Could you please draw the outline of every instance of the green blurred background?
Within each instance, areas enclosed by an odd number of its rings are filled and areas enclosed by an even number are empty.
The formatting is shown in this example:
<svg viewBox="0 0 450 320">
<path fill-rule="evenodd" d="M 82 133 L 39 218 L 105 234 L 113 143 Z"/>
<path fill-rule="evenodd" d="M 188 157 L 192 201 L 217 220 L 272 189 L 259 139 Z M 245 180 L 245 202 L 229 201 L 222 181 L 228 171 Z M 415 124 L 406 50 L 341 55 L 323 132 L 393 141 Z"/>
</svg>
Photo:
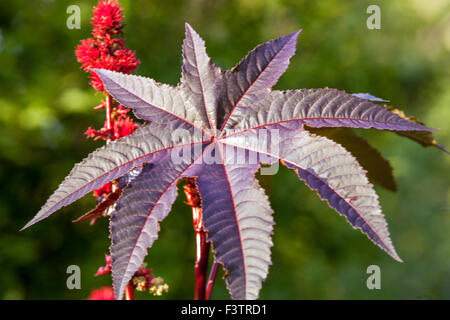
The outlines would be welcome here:
<svg viewBox="0 0 450 320">
<path fill-rule="evenodd" d="M 83 133 L 88 126 L 101 127 L 105 114 L 91 109 L 102 99 L 89 85 L 87 75 L 79 69 L 73 50 L 80 40 L 89 37 L 91 10 L 96 1 L 50 0 L 43 1 L 1 0 L 0 8 L 0 299 L 85 299 L 93 289 L 110 283 L 110 276 L 96 277 L 92 276 L 103 262 L 109 245 L 107 222 L 105 218 L 91 227 L 86 222 L 73 225 L 71 221 L 94 206 L 94 198 L 90 195 L 25 231 L 18 231 L 39 209 L 76 162 L 103 143 L 85 139 Z M 230 68 L 257 44 L 302 28 L 297 53 L 276 88 L 335 87 L 351 92 L 366 92 L 390 100 L 392 104 L 419 118 L 430 126 L 442 129 L 435 134 L 439 142 L 450 148 L 450 3 L 445 0 L 348 1 L 260 0 L 120 1 L 125 10 L 127 46 L 135 51 L 142 63 L 137 73 L 175 85 L 180 77 L 181 45 L 184 35 L 184 22 L 189 22 L 207 42 L 208 52 L 215 62 L 225 68 Z M 388 132 L 358 130 L 392 162 L 399 190 L 395 193 L 377 188 L 397 251 L 405 262 L 397 263 L 334 212 L 289 171 L 283 168 L 267 182 L 276 222 L 270 272 L 259 297 L 266 299 L 450 299 L 450 200 L 449 177 L 450 157 L 436 148 L 423 148 L 416 143 Z M 190 209 L 183 204 L 184 196 L 179 191 L 179 197 L 169 217 L 163 222 L 160 236 L 146 259 L 156 275 L 163 277 L 170 287 L 169 293 L 157 298 L 145 293 L 138 293 L 136 298 L 165 299 L 191 299 L 193 290 L 194 243 Z M 366 288 L 367 266 L 380 265 L 382 274 L 382 290 L 371 290 Z M 73 264 L 81 266 L 82 290 L 68 290 L 66 268 Z M 81 7 L 81 30 L 68 30 L 66 9 L 71 3 Z M 372 3 L 381 7 L 381 30 L 368 30 L 366 9 Z M 222 299 L 230 298 L 220 274 L 213 298 Z"/>
</svg>

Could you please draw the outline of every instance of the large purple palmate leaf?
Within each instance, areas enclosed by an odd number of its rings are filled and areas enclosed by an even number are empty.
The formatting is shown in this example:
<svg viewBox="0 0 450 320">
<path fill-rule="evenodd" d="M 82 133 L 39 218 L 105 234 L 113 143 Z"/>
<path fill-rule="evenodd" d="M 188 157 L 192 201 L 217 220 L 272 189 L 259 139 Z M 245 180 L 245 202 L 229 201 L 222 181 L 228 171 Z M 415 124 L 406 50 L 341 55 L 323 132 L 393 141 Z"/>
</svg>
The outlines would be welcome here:
<svg viewBox="0 0 450 320">
<path fill-rule="evenodd" d="M 237 135 L 224 139 L 225 143 L 275 157 L 279 158 L 286 166 L 296 171 L 299 177 L 311 188 L 317 191 L 320 197 L 324 200 L 341 215 L 345 216 L 352 226 L 359 229 L 364 233 L 376 244 L 391 255 L 396 260 L 401 261 L 392 244 L 384 217 L 376 193 L 366 177 L 366 173 L 351 154 L 341 146 L 333 141 L 324 137 L 314 135 L 305 130 L 299 129 L 299 124 L 290 123 L 273 127 L 253 130 L 245 135 Z M 277 139 L 272 139 L 272 151 L 262 148 L 255 137 L 259 135 L 258 130 L 269 130 L 268 135 L 276 135 Z"/>
<path fill-rule="evenodd" d="M 270 252 L 274 220 L 268 199 L 254 177 L 261 163 L 272 163 L 279 160 L 297 173 L 299 177 L 351 223 L 353 227 L 361 229 L 370 239 L 396 259 L 400 260 L 393 247 L 377 197 L 363 170 L 353 156 L 340 145 L 329 139 L 309 133 L 303 126 L 318 127 L 350 127 L 398 130 L 431 130 L 417 122 L 410 121 L 371 101 L 377 99 L 369 94 L 352 95 L 336 89 L 309 89 L 282 91 L 273 91 L 272 87 L 286 70 L 295 51 L 298 31 L 258 46 L 231 70 L 222 70 L 207 56 L 204 40 L 186 23 L 186 38 L 183 44 L 183 60 L 181 83 L 176 87 L 159 83 L 151 79 L 93 68 L 102 80 L 108 93 L 120 103 L 133 110 L 135 115 L 149 122 L 131 135 L 110 143 L 92 153 L 74 168 L 38 213 L 25 227 L 45 218 L 62 207 L 69 204 L 105 183 L 125 175 L 134 168 L 144 166 L 138 176 L 129 180 L 112 213 L 110 225 L 113 281 L 116 297 L 121 298 L 127 284 L 140 265 L 158 235 L 160 221 L 167 216 L 176 196 L 176 182 L 185 177 L 196 177 L 202 201 L 204 224 L 214 248 L 216 258 L 226 269 L 226 281 L 232 297 L 238 299 L 254 299 L 258 297 L 262 282 L 266 278 L 271 261 Z"/>
</svg>

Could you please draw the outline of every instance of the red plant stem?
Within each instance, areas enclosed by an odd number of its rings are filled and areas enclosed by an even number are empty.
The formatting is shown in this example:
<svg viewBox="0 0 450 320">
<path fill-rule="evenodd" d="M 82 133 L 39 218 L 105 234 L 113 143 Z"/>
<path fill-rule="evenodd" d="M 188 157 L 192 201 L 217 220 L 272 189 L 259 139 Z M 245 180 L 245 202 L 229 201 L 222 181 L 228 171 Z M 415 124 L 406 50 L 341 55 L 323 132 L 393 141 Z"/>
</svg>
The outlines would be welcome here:
<svg viewBox="0 0 450 320">
<path fill-rule="evenodd" d="M 195 273 L 194 296 L 194 300 L 204 300 L 205 298 L 206 276 L 208 265 L 210 247 L 210 243 L 206 241 L 207 232 L 204 229 L 203 223 L 201 201 L 200 195 L 196 183 L 195 178 L 188 178 L 188 183 L 184 186 L 184 190 L 187 200 L 186 204 L 192 207 L 192 211 L 193 225 L 195 234 L 196 248 Z"/>
<path fill-rule="evenodd" d="M 128 283 L 125 289 L 125 300 L 135 300 L 134 295 L 134 290 L 135 290 L 134 286 L 131 282 L 129 283 Z"/>
<path fill-rule="evenodd" d="M 214 261 L 210 271 L 210 273 L 206 287 L 205 300 L 210 300 L 216 277 L 219 265 L 217 261 Z"/>
<path fill-rule="evenodd" d="M 205 300 L 205 293 L 206 277 L 208 265 L 209 251 L 210 247 L 210 243 L 206 241 L 206 233 L 202 230 L 198 229 L 195 231 L 196 241 L 196 250 L 195 273 L 195 279 L 194 300 Z"/>
<path fill-rule="evenodd" d="M 111 99 L 108 93 L 105 90 L 104 95 L 105 95 L 106 113 L 106 129 L 108 130 L 110 138 L 109 138 L 107 142 L 109 142 L 111 137 L 112 131 L 111 132 L 112 126 L 111 111 Z"/>
</svg>

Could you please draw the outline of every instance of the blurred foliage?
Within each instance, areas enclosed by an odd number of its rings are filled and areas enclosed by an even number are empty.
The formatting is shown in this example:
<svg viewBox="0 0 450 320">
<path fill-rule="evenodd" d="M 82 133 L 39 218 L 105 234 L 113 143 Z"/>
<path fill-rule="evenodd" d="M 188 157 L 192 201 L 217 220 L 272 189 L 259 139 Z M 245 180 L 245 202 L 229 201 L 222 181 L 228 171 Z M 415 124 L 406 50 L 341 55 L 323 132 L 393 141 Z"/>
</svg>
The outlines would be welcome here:
<svg viewBox="0 0 450 320">
<path fill-rule="evenodd" d="M 107 221 L 103 220 L 90 227 L 88 223 L 72 224 L 71 220 L 95 206 L 93 196 L 86 197 L 26 231 L 18 231 L 34 215 L 75 163 L 101 144 L 86 139 L 83 133 L 88 126 L 101 127 L 103 113 L 92 110 L 102 98 L 89 87 L 87 75 L 79 69 L 73 52 L 78 40 L 89 37 L 91 9 L 96 1 L 40 0 L 2 0 L 0 7 L 0 299 L 85 299 L 91 290 L 110 283 L 110 278 L 92 276 L 103 262 L 109 245 Z M 176 85 L 180 76 L 181 52 L 185 21 L 189 22 L 207 42 L 209 55 L 222 67 L 230 68 L 257 44 L 303 27 L 296 55 L 276 88 L 335 87 L 351 92 L 369 92 L 440 130 L 435 134 L 439 143 L 450 147 L 450 4 L 447 0 L 321 1 L 293 0 L 183 0 L 164 1 L 124 0 L 127 46 L 136 51 L 142 63 L 137 73 Z M 335 213 L 288 170 L 282 167 L 277 176 L 261 178 L 270 196 L 276 219 L 272 267 L 261 292 L 261 299 L 313 299 L 450 298 L 450 219 L 449 156 L 434 148 L 422 148 L 419 144 L 391 133 L 368 130 L 356 130 L 391 161 L 398 186 L 396 193 L 377 188 L 397 250 L 405 262 L 397 263 Z M 194 240 L 190 212 L 181 193 L 169 217 L 163 222 L 160 237 L 145 260 L 170 286 L 169 293 L 160 298 L 191 299 L 193 289 Z M 66 267 L 72 264 L 80 265 L 82 272 L 82 290 L 66 289 Z M 373 264 L 380 265 L 382 273 L 382 289 L 370 291 L 366 287 L 366 268 Z M 381 7 L 381 30 L 366 29 L 366 9 L 370 3 Z M 72 3 L 81 7 L 81 30 L 68 30 L 66 9 Z M 224 283 L 219 279 L 212 298 L 228 298 Z M 138 293 L 137 298 L 154 298 L 150 295 Z"/>
</svg>

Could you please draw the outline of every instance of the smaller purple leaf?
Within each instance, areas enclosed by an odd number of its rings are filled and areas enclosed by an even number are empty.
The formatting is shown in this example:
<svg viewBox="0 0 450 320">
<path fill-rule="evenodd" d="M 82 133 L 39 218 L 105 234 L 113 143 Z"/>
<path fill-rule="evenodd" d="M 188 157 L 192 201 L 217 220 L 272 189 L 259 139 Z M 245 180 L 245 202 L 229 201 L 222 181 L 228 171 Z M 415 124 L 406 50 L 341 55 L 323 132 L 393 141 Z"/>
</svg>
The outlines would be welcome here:
<svg viewBox="0 0 450 320">
<path fill-rule="evenodd" d="M 438 144 L 432 132 L 428 131 L 396 131 L 395 133 L 400 136 L 406 137 L 420 144 L 424 147 L 432 146 L 437 148 L 449 154 L 450 154 L 448 150 L 442 145 Z M 426 125 L 415 117 L 411 116 L 407 116 L 402 110 L 386 105 L 382 106 L 400 117 L 407 120 L 422 125 Z"/>
<path fill-rule="evenodd" d="M 378 150 L 374 148 L 364 139 L 356 134 L 352 128 L 315 128 L 306 126 L 305 129 L 314 134 L 326 137 L 341 145 L 353 155 L 365 170 L 367 170 L 367 176 L 370 182 L 392 191 L 396 191 L 397 188 L 395 179 L 392 172 L 393 169 L 388 160 L 383 157 Z M 422 132 L 429 132 L 427 131 L 419 131 Z"/>
<path fill-rule="evenodd" d="M 376 102 L 389 102 L 389 100 L 387 100 L 380 98 L 374 96 L 368 93 L 353 93 L 352 95 L 359 98 L 365 99 Z"/>
<path fill-rule="evenodd" d="M 128 184 L 132 181 L 142 172 L 143 166 L 140 166 L 132 170 L 125 175 L 117 179 L 118 188 L 124 189 Z"/>
</svg>

